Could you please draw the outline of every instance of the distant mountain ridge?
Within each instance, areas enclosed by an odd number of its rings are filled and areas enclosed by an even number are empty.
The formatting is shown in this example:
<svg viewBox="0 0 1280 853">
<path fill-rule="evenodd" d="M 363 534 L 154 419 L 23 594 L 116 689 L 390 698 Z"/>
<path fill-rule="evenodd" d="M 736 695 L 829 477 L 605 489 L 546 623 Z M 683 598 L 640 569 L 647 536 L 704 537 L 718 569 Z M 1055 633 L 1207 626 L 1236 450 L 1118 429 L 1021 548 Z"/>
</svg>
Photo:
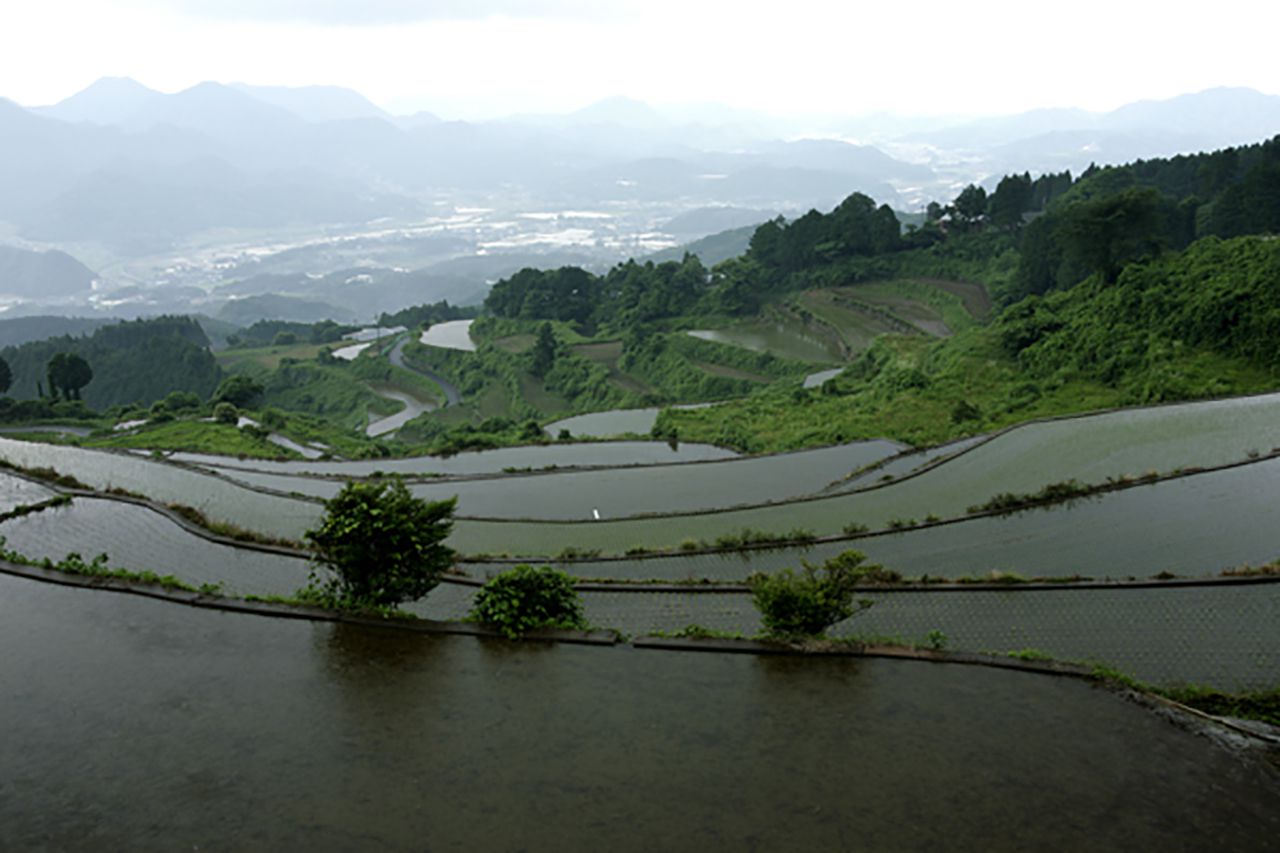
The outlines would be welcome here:
<svg viewBox="0 0 1280 853">
<path fill-rule="evenodd" d="M 1092 162 L 1115 163 L 1250 142 L 1280 132 L 1280 98 L 1245 89 L 1217 89 L 1160 101 L 1137 102 L 1103 115 L 1076 110 L 1043 110 L 900 135 L 897 148 L 835 139 L 770 137 L 768 117 L 711 106 L 699 110 L 660 108 L 629 98 L 609 98 L 565 115 L 515 116 L 488 122 L 442 121 L 432 115 L 393 117 L 353 90 L 332 86 L 286 87 L 206 82 L 169 95 L 127 78 L 105 78 L 57 104 L 28 110 L 0 98 L 0 218 L 21 238 L 57 244 L 96 244 L 115 257 L 134 258 L 170 251 L 196 236 L 218 232 L 361 228 L 377 220 L 405 222 L 432 216 L 440 199 L 459 207 L 488 206 L 482 199 L 506 199 L 536 210 L 653 210 L 653 222 L 673 222 L 681 211 L 726 207 L 793 212 L 829 207 L 856 190 L 901 210 L 920 210 L 928 200 L 947 201 L 968 181 L 998 181 L 1004 174 L 1069 170 L 1077 175 Z M 669 235 L 682 243 L 735 226 L 718 223 L 700 233 L 693 227 Z"/>
<path fill-rule="evenodd" d="M 31 298 L 38 297 L 43 299 L 85 295 L 92 290 L 93 282 L 98 278 L 97 274 L 66 253 L 57 250 L 35 251 L 9 246 L 0 245 L 0 296 Z"/>
<path fill-rule="evenodd" d="M 944 128 L 907 134 L 902 141 L 982 155 L 990 176 L 1023 171 L 1044 172 L 1067 168 L 1078 173 L 1092 162 L 1117 164 L 1137 160 L 1186 154 L 1261 141 L 1280 133 L 1280 97 L 1241 87 L 1219 87 L 1166 99 L 1137 101 L 1108 112 L 1061 109 L 1035 110 L 1015 115 L 984 119 Z"/>
</svg>

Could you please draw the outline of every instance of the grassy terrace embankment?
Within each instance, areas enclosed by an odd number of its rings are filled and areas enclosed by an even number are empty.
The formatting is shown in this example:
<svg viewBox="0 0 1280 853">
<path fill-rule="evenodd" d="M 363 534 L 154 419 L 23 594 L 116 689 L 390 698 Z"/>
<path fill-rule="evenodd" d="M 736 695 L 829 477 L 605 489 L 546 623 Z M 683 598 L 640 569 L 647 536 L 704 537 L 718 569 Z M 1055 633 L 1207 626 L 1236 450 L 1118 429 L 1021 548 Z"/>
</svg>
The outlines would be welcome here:
<svg viewBox="0 0 1280 853">
<path fill-rule="evenodd" d="M 1247 236 L 1227 242 L 1208 237 L 1180 253 L 1126 268 L 1113 285 L 1096 276 L 1075 288 L 1029 299 L 1006 310 L 989 326 L 969 328 L 939 343 L 916 336 L 883 336 L 840 377 L 819 389 L 767 388 L 739 401 L 697 411 L 663 411 L 656 429 L 689 440 L 717 443 L 752 452 L 765 452 L 882 436 L 919 445 L 934 444 L 1039 417 L 1164 401 L 1219 397 L 1268 391 L 1280 385 L 1278 352 L 1271 344 L 1280 304 L 1274 282 L 1280 278 L 1280 242 Z"/>
</svg>

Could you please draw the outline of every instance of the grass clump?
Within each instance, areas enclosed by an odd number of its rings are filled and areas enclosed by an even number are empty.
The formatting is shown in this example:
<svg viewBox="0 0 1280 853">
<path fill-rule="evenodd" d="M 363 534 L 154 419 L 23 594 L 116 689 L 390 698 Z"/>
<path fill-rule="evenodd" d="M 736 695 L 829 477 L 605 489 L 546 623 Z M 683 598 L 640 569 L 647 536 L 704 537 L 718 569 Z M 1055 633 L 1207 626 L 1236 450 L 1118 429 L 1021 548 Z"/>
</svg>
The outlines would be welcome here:
<svg viewBox="0 0 1280 853">
<path fill-rule="evenodd" d="M 109 568 L 109 556 L 103 552 L 87 562 L 79 553 L 71 552 L 57 562 L 49 558 L 35 559 L 5 547 L 6 539 L 0 535 L 0 559 L 15 564 L 59 571 L 82 576 L 120 580 L 161 587 L 165 589 L 192 592 L 203 592 L 209 585 L 197 588 L 171 575 L 161 575 L 149 570 L 137 571 L 119 568 Z"/>
<path fill-rule="evenodd" d="M 70 495 L 57 495 L 51 499 L 33 504 L 21 504 L 6 512 L 0 514 L 0 522 L 7 521 L 61 506 L 68 505 L 73 501 Z"/>
<path fill-rule="evenodd" d="M 1096 492 L 1106 487 L 1083 484 L 1073 478 L 1059 483 L 1047 484 L 1036 493 L 999 493 L 983 503 L 969 506 L 966 511 L 970 514 L 986 512 L 1006 513 L 1029 507 L 1055 504 L 1070 501 Z"/>
<path fill-rule="evenodd" d="M 279 537 L 274 537 L 256 532 L 231 523 L 211 519 L 200 510 L 177 502 L 165 504 L 166 508 L 189 522 L 214 534 L 238 541 L 301 550 L 304 546 L 297 541 Z M 124 493 L 129 497 L 142 497 L 132 493 Z"/>
</svg>

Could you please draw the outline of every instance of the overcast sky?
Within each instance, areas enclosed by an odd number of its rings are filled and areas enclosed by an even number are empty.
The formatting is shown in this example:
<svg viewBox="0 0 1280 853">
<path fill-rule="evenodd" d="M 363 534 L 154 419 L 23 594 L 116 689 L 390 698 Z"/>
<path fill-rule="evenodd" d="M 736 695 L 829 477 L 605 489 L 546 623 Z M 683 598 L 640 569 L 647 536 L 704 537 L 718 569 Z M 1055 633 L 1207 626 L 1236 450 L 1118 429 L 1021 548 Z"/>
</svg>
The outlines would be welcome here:
<svg viewBox="0 0 1280 853">
<path fill-rule="evenodd" d="M 350 87 L 396 112 L 431 109 L 448 117 L 482 117 L 518 111 L 565 111 L 611 95 L 629 95 L 657 104 L 715 101 L 780 114 L 998 114 L 1059 105 L 1105 110 L 1139 98 L 1160 98 L 1222 85 L 1245 86 L 1280 95 L 1280 66 L 1274 46 L 1280 23 L 1280 3 L 1249 0 L 1135 2 L 1100 0 L 1054 3 L 1004 0 L 879 2 L 791 0 L 425 0 L 6 0 L 0 8 L 0 95 L 30 106 L 55 102 L 103 76 L 130 76 L 153 88 L 172 92 L 205 80 L 273 85 L 335 84 Z"/>
</svg>

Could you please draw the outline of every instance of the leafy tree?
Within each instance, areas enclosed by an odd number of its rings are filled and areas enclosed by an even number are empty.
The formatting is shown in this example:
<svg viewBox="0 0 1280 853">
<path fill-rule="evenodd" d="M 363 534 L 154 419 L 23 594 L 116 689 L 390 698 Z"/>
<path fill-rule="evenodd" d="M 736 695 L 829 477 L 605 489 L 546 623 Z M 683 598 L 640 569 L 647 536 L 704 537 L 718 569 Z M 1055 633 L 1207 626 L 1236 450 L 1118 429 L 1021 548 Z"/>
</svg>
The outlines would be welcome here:
<svg viewBox="0 0 1280 853">
<path fill-rule="evenodd" d="M 58 352 L 50 360 L 47 367 L 47 378 L 53 395 L 61 394 L 67 400 L 80 400 L 80 390 L 92 380 L 93 372 L 88 363 L 78 354 L 67 352 Z"/>
<path fill-rule="evenodd" d="M 313 577 L 311 590 L 331 602 L 345 605 L 382 607 L 419 599 L 436 586 L 442 573 L 453 564 L 454 552 L 443 543 L 451 531 L 456 498 L 431 502 L 414 497 L 398 477 L 388 482 L 371 483 L 349 482 L 335 497 L 325 502 L 326 514 L 319 527 L 306 532 L 306 538 L 315 550 L 315 562 L 333 574 L 321 584 Z"/>
<path fill-rule="evenodd" d="M 4 394 L 8 391 L 12 381 L 12 374 L 8 363 L 2 358 L 0 358 L 0 394 Z"/>
<path fill-rule="evenodd" d="M 979 186 L 971 184 L 964 188 L 954 201 L 952 207 L 955 218 L 963 225 L 972 226 L 979 224 L 986 213 L 988 202 L 986 190 Z"/>
<path fill-rule="evenodd" d="M 767 632 L 775 636 L 816 636 L 835 624 L 870 606 L 870 601 L 855 601 L 856 585 L 862 580 L 887 574 L 879 565 L 864 566 L 865 554 L 850 550 L 825 561 L 821 567 L 804 562 L 802 571 L 797 573 L 789 568 L 770 576 L 757 571 L 748 578 L 754 604 L 760 613 Z"/>
<path fill-rule="evenodd" d="M 1158 252 L 1162 244 L 1161 197 L 1155 189 L 1134 187 L 1115 194 L 1073 204 L 1065 209 L 1059 231 L 1067 254 L 1074 257 L 1109 282 L 1114 282 L 1124 264 Z"/>
<path fill-rule="evenodd" d="M 228 402 L 240 408 L 250 407 L 259 400 L 264 391 L 263 385 L 251 377 L 239 373 L 228 377 L 219 384 L 212 397 L 212 402 Z"/>
<path fill-rule="evenodd" d="M 583 629 L 587 627 L 580 598 L 570 577 L 565 573 L 548 566 L 535 568 L 527 564 L 521 564 L 488 581 L 476 596 L 470 618 L 498 627 L 507 637 L 514 639 L 530 631 L 542 628 Z"/>
<path fill-rule="evenodd" d="M 1020 175 L 1005 176 L 988 199 L 987 215 L 993 225 L 1008 229 L 1014 229 L 1022 225 L 1022 214 L 1031 208 L 1033 186 L 1029 173 Z"/>
</svg>

